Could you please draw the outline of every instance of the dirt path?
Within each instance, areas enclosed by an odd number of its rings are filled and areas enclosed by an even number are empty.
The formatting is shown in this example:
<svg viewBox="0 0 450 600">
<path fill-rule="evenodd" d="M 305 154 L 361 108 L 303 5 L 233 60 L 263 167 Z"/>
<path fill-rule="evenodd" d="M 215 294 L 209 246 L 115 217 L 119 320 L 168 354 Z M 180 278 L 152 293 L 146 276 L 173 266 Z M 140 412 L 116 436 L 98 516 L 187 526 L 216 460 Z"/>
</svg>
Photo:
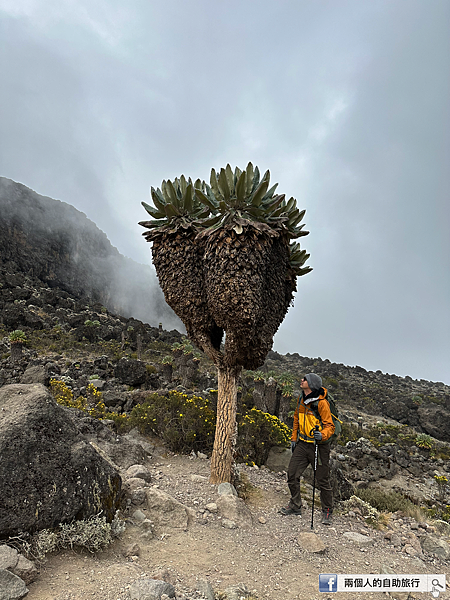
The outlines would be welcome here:
<svg viewBox="0 0 450 600">
<path fill-rule="evenodd" d="M 377 531 L 366 526 L 362 518 L 336 515 L 333 526 L 327 527 L 320 524 L 320 513 L 316 515 L 315 533 L 321 538 L 327 548 L 323 554 L 310 553 L 298 543 L 298 534 L 310 531 L 311 512 L 308 508 L 304 517 L 285 517 L 277 513 L 278 508 L 288 502 L 286 479 L 265 469 L 242 468 L 254 488 L 245 502 L 253 515 L 253 528 L 226 529 L 216 515 L 202 512 L 207 504 L 217 499 L 217 488 L 208 483 L 209 461 L 174 455 L 151 459 L 147 465 L 154 477 L 151 483 L 196 511 L 196 517 L 186 531 L 168 530 L 149 540 L 142 540 L 142 530 L 130 524 L 121 538 L 105 551 L 95 556 L 69 551 L 50 557 L 38 580 L 29 586 L 28 600 L 127 600 L 129 585 L 140 577 L 163 578 L 176 586 L 178 600 L 189 600 L 202 597 L 196 590 L 198 579 L 207 579 L 216 592 L 241 582 L 260 599 L 275 600 L 324 600 L 328 595 L 318 592 L 318 577 L 320 573 L 379 573 L 383 565 L 399 574 L 448 573 L 448 564 L 422 556 L 412 556 L 393 548 L 384 536 L 386 531 Z M 358 545 L 342 536 L 349 531 L 361 533 L 375 540 L 372 546 Z M 408 522 L 397 520 L 391 526 L 402 534 L 410 529 Z M 339 593 L 339 599 L 356 600 L 356 593 Z M 380 593 L 364 593 L 364 600 L 380 599 Z M 125 557 L 133 543 L 138 545 L 134 555 Z M 422 593 L 411 597 L 423 598 Z"/>
</svg>

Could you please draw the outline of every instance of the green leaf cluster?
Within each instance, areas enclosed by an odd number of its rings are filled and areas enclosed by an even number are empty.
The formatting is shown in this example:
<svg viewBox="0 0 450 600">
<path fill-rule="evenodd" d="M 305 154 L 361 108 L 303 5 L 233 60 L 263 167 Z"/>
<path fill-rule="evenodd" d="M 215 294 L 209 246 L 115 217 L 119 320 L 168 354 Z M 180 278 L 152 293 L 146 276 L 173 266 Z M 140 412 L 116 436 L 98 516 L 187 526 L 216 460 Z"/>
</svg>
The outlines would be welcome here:
<svg viewBox="0 0 450 600">
<path fill-rule="evenodd" d="M 202 236 L 206 236 L 221 228 L 230 227 L 239 235 L 243 232 L 245 227 L 250 226 L 273 235 L 284 234 L 289 240 L 308 235 L 301 223 L 306 211 L 298 209 L 296 199 L 292 197 L 287 200 L 284 194 L 276 194 L 278 183 L 270 187 L 270 173 L 268 169 L 261 178 L 258 167 L 249 162 L 244 171 L 237 167 L 233 170 L 229 164 L 217 172 L 212 168 L 209 184 L 198 179 L 194 182 L 183 175 L 173 181 L 164 180 L 159 188 L 150 188 L 154 207 L 142 201 L 143 206 L 153 220 L 142 221 L 138 224 L 152 231 L 144 233 L 149 242 L 165 232 L 175 233 L 181 228 L 193 228 Z M 301 249 L 299 243 L 289 243 L 290 267 L 297 276 L 305 275 L 313 269 L 303 266 L 310 256 L 306 251 Z"/>
<path fill-rule="evenodd" d="M 23 344 L 27 341 L 25 333 L 21 330 L 15 330 L 9 334 L 9 340 L 11 344 Z"/>
<path fill-rule="evenodd" d="M 180 228 L 186 229 L 198 223 L 198 221 L 208 216 L 210 210 L 199 201 L 194 189 L 202 186 L 202 182 L 198 179 L 194 184 L 190 178 L 186 179 L 184 175 L 172 181 L 168 180 L 163 181 L 160 188 L 151 188 L 151 196 L 154 204 L 154 208 L 145 202 L 141 203 L 147 212 L 152 217 L 152 221 L 143 221 L 138 224 L 148 229 L 155 230 L 153 234 L 161 234 L 165 232 L 175 232 Z"/>
</svg>

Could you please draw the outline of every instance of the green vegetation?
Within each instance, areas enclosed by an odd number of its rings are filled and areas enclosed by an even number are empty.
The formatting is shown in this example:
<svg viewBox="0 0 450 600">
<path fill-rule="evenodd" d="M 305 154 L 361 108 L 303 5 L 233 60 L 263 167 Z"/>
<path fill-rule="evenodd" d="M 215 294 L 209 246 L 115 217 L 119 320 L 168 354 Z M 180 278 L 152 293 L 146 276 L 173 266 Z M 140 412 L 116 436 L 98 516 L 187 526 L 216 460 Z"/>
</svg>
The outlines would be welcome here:
<svg viewBox="0 0 450 600">
<path fill-rule="evenodd" d="M 364 489 L 358 489 L 355 491 L 355 495 L 375 508 L 379 511 L 388 512 L 394 512 L 401 511 L 407 514 L 413 512 L 417 512 L 417 506 L 399 492 L 393 491 L 385 491 L 378 488 L 366 488 Z"/>
<path fill-rule="evenodd" d="M 9 334 L 9 341 L 13 344 L 24 344 L 28 341 L 25 334 L 22 330 L 18 329 L 19 330 L 15 330 Z"/>
<path fill-rule="evenodd" d="M 194 395 L 190 395 L 175 391 L 170 391 L 166 397 L 155 393 L 149 393 L 143 403 L 135 406 L 129 414 L 119 414 L 107 411 L 101 393 L 92 384 L 88 384 L 86 397 L 81 396 L 75 399 L 72 392 L 64 382 L 52 379 L 50 383 L 51 392 L 59 404 L 81 410 L 93 418 L 113 420 L 120 431 L 127 431 L 135 427 L 143 434 L 154 434 L 161 438 L 170 450 L 177 453 L 189 453 L 193 451 L 212 452 L 216 422 L 216 416 L 209 399 Z M 237 461 L 260 466 L 266 462 L 270 448 L 274 446 L 288 447 L 290 440 L 290 429 L 276 417 L 253 408 L 248 409 L 244 406 L 242 413 L 238 414 Z"/>
<path fill-rule="evenodd" d="M 18 537 L 7 542 L 17 548 L 32 560 L 45 563 L 46 555 L 61 549 L 82 548 L 94 553 L 104 549 L 108 545 L 125 530 L 125 522 L 120 520 L 117 512 L 111 524 L 107 522 L 106 518 L 100 514 L 85 520 L 80 520 L 60 525 L 54 529 L 44 529 L 33 535 L 30 540 L 25 540 Z"/>
</svg>

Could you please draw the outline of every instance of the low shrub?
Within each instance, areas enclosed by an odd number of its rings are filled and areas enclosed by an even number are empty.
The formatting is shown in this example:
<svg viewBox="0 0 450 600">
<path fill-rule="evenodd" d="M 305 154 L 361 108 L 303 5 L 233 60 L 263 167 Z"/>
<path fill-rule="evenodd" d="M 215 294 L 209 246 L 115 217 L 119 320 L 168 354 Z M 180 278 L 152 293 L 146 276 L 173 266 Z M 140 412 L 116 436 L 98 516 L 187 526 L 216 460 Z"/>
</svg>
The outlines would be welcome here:
<svg viewBox="0 0 450 600">
<path fill-rule="evenodd" d="M 39 531 L 26 541 L 16 538 L 11 545 L 18 546 L 19 550 L 23 552 L 31 559 L 41 563 L 45 561 L 46 555 L 61 549 L 83 548 L 92 553 L 98 552 L 107 546 L 125 530 L 125 522 L 119 519 L 117 512 L 112 522 L 108 523 L 105 516 L 97 515 L 85 520 L 80 520 L 62 524 L 53 530 L 46 529 Z"/>
<path fill-rule="evenodd" d="M 216 416 L 209 399 L 194 395 L 190 396 L 174 390 L 170 391 L 166 397 L 155 393 L 149 393 L 145 398 L 144 402 L 135 406 L 129 414 L 119 414 L 112 412 L 107 412 L 100 392 L 91 384 L 87 385 L 87 394 L 74 399 L 72 391 L 64 382 L 52 379 L 50 383 L 51 392 L 59 404 L 81 410 L 93 418 L 113 420 L 119 432 L 130 430 L 135 427 L 143 434 L 154 434 L 161 438 L 168 448 L 175 453 L 188 454 L 193 450 L 210 453 L 213 448 L 216 423 Z M 237 461 L 260 466 L 266 462 L 271 446 L 289 447 L 291 430 L 276 417 L 253 408 L 247 409 L 243 404 L 243 412 L 237 415 L 238 433 L 236 452 Z"/>
<path fill-rule="evenodd" d="M 355 495 L 379 511 L 388 512 L 394 512 L 401 511 L 407 514 L 413 512 L 417 512 L 418 507 L 407 498 L 400 493 L 395 491 L 385 491 L 378 488 L 366 488 L 356 490 Z"/>
<path fill-rule="evenodd" d="M 215 415 L 209 406 L 209 401 L 201 397 L 188 395 L 172 390 L 167 396 L 162 396 L 156 393 L 149 394 L 145 402 L 133 408 L 127 420 L 128 426 L 138 428 L 141 433 L 153 433 L 161 438 L 171 451 L 178 453 L 188 453 L 193 450 L 198 451 L 211 451 L 214 442 L 215 422 Z"/>
<path fill-rule="evenodd" d="M 291 430 L 275 416 L 261 411 L 255 408 L 251 408 L 247 413 L 238 416 L 238 427 L 237 458 L 238 462 L 244 462 L 248 464 L 256 464 L 260 466 L 266 462 L 271 446 L 278 446 L 289 447 L 291 436 Z"/>
</svg>

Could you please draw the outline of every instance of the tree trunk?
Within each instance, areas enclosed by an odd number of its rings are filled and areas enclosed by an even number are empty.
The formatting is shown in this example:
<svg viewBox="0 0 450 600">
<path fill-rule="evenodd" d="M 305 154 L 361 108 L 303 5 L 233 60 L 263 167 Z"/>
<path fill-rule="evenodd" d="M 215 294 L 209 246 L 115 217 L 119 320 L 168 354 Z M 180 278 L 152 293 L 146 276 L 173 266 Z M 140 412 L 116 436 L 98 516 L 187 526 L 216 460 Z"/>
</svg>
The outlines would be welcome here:
<svg viewBox="0 0 450 600">
<path fill-rule="evenodd" d="M 218 389 L 217 420 L 214 445 L 211 461 L 211 466 L 210 483 L 216 483 L 228 482 L 233 483 L 234 479 L 234 459 L 237 436 L 237 425 L 236 421 L 237 401 L 237 381 L 240 374 L 241 368 L 220 367 L 218 370 Z"/>
<path fill-rule="evenodd" d="M 23 344 L 20 342 L 11 343 L 11 351 L 10 356 L 12 364 L 13 363 L 19 362 L 21 360 L 22 356 L 22 350 Z"/>
</svg>

